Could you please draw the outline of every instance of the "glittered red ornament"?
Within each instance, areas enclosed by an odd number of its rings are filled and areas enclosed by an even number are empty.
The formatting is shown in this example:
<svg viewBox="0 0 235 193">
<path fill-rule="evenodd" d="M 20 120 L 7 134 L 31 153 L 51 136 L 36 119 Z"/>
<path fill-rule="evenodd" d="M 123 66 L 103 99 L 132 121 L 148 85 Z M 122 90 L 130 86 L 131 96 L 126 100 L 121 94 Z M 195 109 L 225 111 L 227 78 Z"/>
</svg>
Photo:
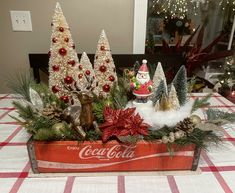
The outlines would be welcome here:
<svg viewBox="0 0 235 193">
<path fill-rule="evenodd" d="M 51 56 L 51 51 L 49 51 L 48 53 L 49 59 Z"/>
<path fill-rule="evenodd" d="M 80 80 L 83 76 L 83 74 L 79 74 L 78 77 Z"/>
<path fill-rule="evenodd" d="M 67 63 L 73 67 L 73 65 L 74 67 L 76 63 L 75 60 L 69 60 Z"/>
<path fill-rule="evenodd" d="M 106 83 L 103 87 L 103 91 L 105 92 L 109 92 L 110 90 L 110 86 L 107 84 Z"/>
<path fill-rule="evenodd" d="M 61 96 L 60 99 L 66 103 L 70 102 L 69 101 L 69 96 L 65 95 L 63 96 Z"/>
<path fill-rule="evenodd" d="M 99 69 L 100 71 L 104 73 L 105 71 L 106 73 L 107 67 L 103 65 L 102 65 L 101 65 Z"/>
<path fill-rule="evenodd" d="M 110 75 L 109 78 L 109 79 L 112 83 L 115 79 L 113 75 Z"/>
<path fill-rule="evenodd" d="M 67 50 L 65 48 L 61 48 L 59 49 L 59 53 L 61 56 L 65 56 L 67 54 Z"/>
<path fill-rule="evenodd" d="M 64 32 L 64 28 L 63 27 L 59 27 L 59 31 L 62 32 Z"/>
<path fill-rule="evenodd" d="M 105 49 L 105 46 L 101 46 L 100 49 L 102 51 L 106 50 Z"/>
<path fill-rule="evenodd" d="M 91 71 L 90 73 L 90 70 L 86 70 L 86 73 L 85 71 L 86 75 L 90 75 Z"/>
<path fill-rule="evenodd" d="M 83 68 L 81 64 L 79 66 L 79 70 L 82 70 Z"/>
<path fill-rule="evenodd" d="M 110 59 L 107 59 L 105 60 L 107 64 L 108 63 L 110 62 Z"/>
<path fill-rule="evenodd" d="M 65 37 L 64 40 L 65 42 L 69 42 L 69 38 L 67 37 Z"/>
<path fill-rule="evenodd" d="M 60 69 L 58 65 L 53 65 L 52 67 L 53 71 L 59 71 L 59 69 Z"/>
<path fill-rule="evenodd" d="M 60 90 L 61 89 L 57 86 L 52 86 L 52 92 L 55 93 L 59 92 Z"/>
<path fill-rule="evenodd" d="M 64 78 L 64 82 L 67 84 L 72 84 L 73 82 L 73 78 L 71 76 L 67 76 Z"/>
<path fill-rule="evenodd" d="M 52 38 L 52 42 L 55 43 L 57 42 L 57 38 L 53 37 L 55 38 Z"/>
</svg>

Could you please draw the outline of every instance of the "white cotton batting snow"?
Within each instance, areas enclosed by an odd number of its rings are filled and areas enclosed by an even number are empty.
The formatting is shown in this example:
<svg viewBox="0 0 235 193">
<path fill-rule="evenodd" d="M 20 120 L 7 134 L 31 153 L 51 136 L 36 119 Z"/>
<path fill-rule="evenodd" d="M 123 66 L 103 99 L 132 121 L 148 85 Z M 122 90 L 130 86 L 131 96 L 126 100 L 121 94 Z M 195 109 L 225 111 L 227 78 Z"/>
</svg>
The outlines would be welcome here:
<svg viewBox="0 0 235 193">
<path fill-rule="evenodd" d="M 145 123 L 147 123 L 152 126 L 153 129 L 159 129 L 163 127 L 164 126 L 170 126 L 168 127 L 174 126 L 180 121 L 181 121 L 185 118 L 190 116 L 193 103 L 193 101 L 189 101 L 183 106 L 178 110 L 162 111 L 158 111 L 156 112 L 153 106 L 153 105 L 152 101 L 148 101 L 147 103 L 138 103 L 134 101 L 129 101 L 126 107 L 136 107 L 136 112 L 140 114 L 140 116 L 144 119 Z"/>
</svg>

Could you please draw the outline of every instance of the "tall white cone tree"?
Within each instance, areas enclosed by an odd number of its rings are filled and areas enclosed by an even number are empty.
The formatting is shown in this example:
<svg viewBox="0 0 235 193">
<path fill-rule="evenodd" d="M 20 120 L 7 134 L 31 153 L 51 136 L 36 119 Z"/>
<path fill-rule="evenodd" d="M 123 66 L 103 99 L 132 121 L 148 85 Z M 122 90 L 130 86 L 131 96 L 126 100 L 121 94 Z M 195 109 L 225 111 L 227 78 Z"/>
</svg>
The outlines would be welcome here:
<svg viewBox="0 0 235 193">
<path fill-rule="evenodd" d="M 54 93 L 62 100 L 66 103 L 70 101 L 71 97 L 68 90 L 62 85 L 66 84 L 68 86 L 74 83 L 74 75 L 75 77 L 74 71 L 79 63 L 74 43 L 71 36 L 70 30 L 59 3 L 57 3 L 51 25 L 52 27 L 51 44 L 49 54 L 49 87 L 52 91 Z"/>
<path fill-rule="evenodd" d="M 116 70 L 112 56 L 108 40 L 104 30 L 102 30 L 99 41 L 98 42 L 96 54 L 95 53 L 94 69 L 98 85 L 96 88 L 96 93 L 99 93 L 99 95 L 106 98 L 110 92 L 112 87 L 117 80 Z"/>
<path fill-rule="evenodd" d="M 173 84 L 171 84 L 170 92 L 169 93 L 168 98 L 171 105 L 171 108 L 175 110 L 178 110 L 180 107 L 179 101 L 178 99 L 176 90 Z"/>
<path fill-rule="evenodd" d="M 80 64 L 78 66 L 76 70 L 77 72 L 76 80 L 77 84 L 79 84 L 82 88 L 84 84 L 86 86 L 87 78 L 91 80 L 92 78 L 93 80 L 92 85 L 91 85 L 94 89 L 96 86 L 96 79 L 94 71 L 91 63 L 90 60 L 85 52 L 83 52 L 80 60 Z"/>
<path fill-rule="evenodd" d="M 153 77 L 153 92 L 154 94 L 157 89 L 159 85 L 162 80 L 164 81 L 164 83 L 166 90 L 166 94 L 167 92 L 167 84 L 165 75 L 162 67 L 161 62 L 158 62 L 158 64 Z"/>
</svg>

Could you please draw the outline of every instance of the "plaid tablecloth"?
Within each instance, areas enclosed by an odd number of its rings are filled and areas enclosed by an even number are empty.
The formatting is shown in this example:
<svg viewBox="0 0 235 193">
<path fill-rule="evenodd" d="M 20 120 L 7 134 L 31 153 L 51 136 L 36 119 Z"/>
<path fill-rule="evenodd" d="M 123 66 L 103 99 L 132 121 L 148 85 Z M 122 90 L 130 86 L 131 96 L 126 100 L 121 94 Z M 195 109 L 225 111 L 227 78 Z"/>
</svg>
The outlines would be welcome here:
<svg viewBox="0 0 235 193">
<path fill-rule="evenodd" d="M 235 192 L 235 125 L 224 125 L 223 136 L 224 145 L 221 147 L 211 147 L 209 152 L 202 151 L 199 166 L 202 172 L 198 175 L 183 175 L 151 176 L 130 176 L 126 175 L 114 176 L 80 177 L 34 178 L 29 178 L 30 165 L 27 152 L 26 143 L 30 137 L 24 129 L 8 116 L 8 112 L 12 115 L 16 115 L 15 109 L 12 106 L 11 101 L 18 98 L 11 95 L 0 95 L 0 193 L 95 193 L 144 193 L 178 192 L 187 193 L 217 193 L 226 192 L 228 193 Z M 231 112 L 235 112 L 235 105 L 218 94 L 214 94 L 210 101 L 212 108 L 217 108 Z M 204 108 L 196 112 L 203 118 L 205 118 Z M 192 94 L 191 98 L 201 97 L 206 94 Z"/>
</svg>

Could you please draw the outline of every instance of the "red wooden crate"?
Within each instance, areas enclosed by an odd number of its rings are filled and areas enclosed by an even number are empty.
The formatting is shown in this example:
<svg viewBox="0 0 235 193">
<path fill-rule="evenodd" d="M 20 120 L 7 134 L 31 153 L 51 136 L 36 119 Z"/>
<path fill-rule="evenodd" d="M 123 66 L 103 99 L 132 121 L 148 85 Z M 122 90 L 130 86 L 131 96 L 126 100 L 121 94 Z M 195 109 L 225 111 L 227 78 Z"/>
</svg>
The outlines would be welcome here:
<svg viewBox="0 0 235 193">
<path fill-rule="evenodd" d="M 45 142 L 29 140 L 28 145 L 28 150 L 32 166 L 34 173 L 73 172 L 111 172 L 134 171 L 159 171 L 182 170 L 196 170 L 200 154 L 200 149 L 193 144 L 180 148 L 173 144 L 174 156 L 170 155 L 165 144 L 156 142 L 152 142 L 140 141 L 133 145 L 120 144 L 116 141 L 110 141 L 104 144 L 100 141 L 91 142 L 87 141 L 83 142 L 71 141 L 61 141 Z"/>
</svg>

